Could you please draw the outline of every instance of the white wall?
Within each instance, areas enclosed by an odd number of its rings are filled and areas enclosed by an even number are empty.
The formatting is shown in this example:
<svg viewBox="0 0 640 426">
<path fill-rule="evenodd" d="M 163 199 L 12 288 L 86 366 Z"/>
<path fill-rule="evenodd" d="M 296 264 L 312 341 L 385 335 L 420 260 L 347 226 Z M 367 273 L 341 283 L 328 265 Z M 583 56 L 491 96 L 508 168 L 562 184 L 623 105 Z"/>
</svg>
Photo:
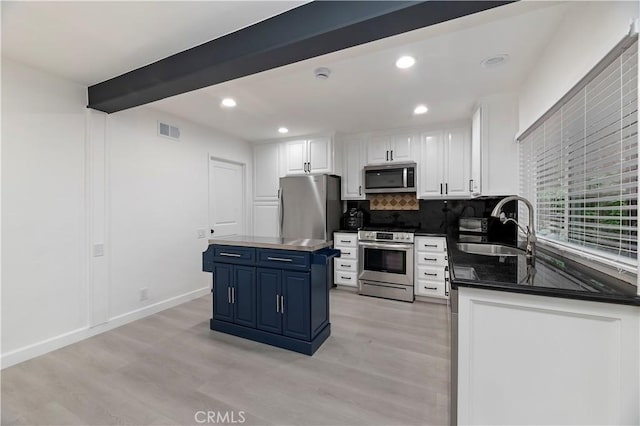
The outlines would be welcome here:
<svg viewBox="0 0 640 426">
<path fill-rule="evenodd" d="M 246 182 L 251 182 L 252 157 L 250 144 L 145 106 L 109 115 L 86 110 L 86 88 L 65 80 L 2 58 L 2 68 L 2 229 L 2 363 L 5 367 L 208 292 L 211 276 L 201 271 L 201 254 L 207 245 L 207 239 L 197 239 L 196 229 L 208 229 L 208 155 L 247 164 Z M 180 126 L 181 140 L 176 141 L 157 136 L 157 120 Z M 105 244 L 105 256 L 92 257 L 93 244 Z M 148 288 L 148 300 L 140 302 L 139 291 L 143 287 Z M 251 226 L 250 205 L 247 200 L 247 230 Z M 247 199 L 251 199 L 251 185 L 247 189 Z"/>
<path fill-rule="evenodd" d="M 82 327 L 86 324 L 87 310 L 87 289 L 83 281 L 84 195 L 84 106 L 86 102 L 86 89 L 81 86 L 2 59 L 2 66 L 2 235 L 2 350 L 8 352 Z"/>
<path fill-rule="evenodd" d="M 558 29 L 537 61 L 538 65 L 532 69 L 520 92 L 519 107 L 519 132 L 524 131 L 551 107 L 583 77 L 628 33 L 630 22 L 639 15 L 639 3 L 635 1 L 603 1 L 587 2 L 579 1 L 572 5 L 565 16 Z"/>
</svg>

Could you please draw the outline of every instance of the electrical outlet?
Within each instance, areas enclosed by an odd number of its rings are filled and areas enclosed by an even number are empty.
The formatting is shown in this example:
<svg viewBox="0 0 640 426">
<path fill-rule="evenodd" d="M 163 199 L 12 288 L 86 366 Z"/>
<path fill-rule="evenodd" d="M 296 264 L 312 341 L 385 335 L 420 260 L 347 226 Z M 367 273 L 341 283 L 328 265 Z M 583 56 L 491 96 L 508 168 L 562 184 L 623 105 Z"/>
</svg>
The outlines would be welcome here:
<svg viewBox="0 0 640 426">
<path fill-rule="evenodd" d="M 144 287 L 145 288 L 141 288 L 139 292 L 140 301 L 144 301 L 148 299 L 148 288 Z"/>
<path fill-rule="evenodd" d="M 198 229 L 197 232 L 197 237 L 198 239 L 202 239 L 206 238 L 206 233 L 205 229 Z"/>
</svg>

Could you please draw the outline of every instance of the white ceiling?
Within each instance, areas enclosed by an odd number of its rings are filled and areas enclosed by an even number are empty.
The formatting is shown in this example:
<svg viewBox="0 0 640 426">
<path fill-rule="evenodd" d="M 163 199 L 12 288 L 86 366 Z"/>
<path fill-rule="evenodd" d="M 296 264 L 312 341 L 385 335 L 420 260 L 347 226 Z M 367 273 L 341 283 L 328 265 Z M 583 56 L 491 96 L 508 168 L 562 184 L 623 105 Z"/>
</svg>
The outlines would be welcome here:
<svg viewBox="0 0 640 426">
<path fill-rule="evenodd" d="M 2 10 L 2 56 L 48 71 L 86 85 L 92 85 L 148 64 L 263 20 L 303 4 L 309 1 L 78 1 L 64 2 L 56 1 L 44 2 L 10 1 L 2 0 L 1 4 Z"/>
<path fill-rule="evenodd" d="M 281 126 L 289 127 L 289 136 L 330 132 L 355 133 L 402 127 L 409 127 L 470 118 L 474 104 L 483 96 L 518 90 L 569 6 L 551 2 L 519 2 L 511 5 L 290 65 L 155 102 L 151 106 L 251 141 L 265 140 L 281 137 L 276 130 Z M 505 53 L 510 55 L 508 64 L 486 70 L 479 63 L 488 56 Z M 399 70 L 394 65 L 396 59 L 403 54 L 412 54 L 416 59 L 416 65 L 409 70 Z M 314 77 L 314 69 L 322 65 L 332 70 L 329 80 L 319 80 Z M 233 109 L 224 109 L 219 106 L 221 99 L 227 96 L 233 97 L 239 105 Z M 422 116 L 413 116 L 413 108 L 420 103 L 426 104 L 430 111 Z"/>
<path fill-rule="evenodd" d="M 152 103 L 153 107 L 251 141 L 278 138 L 278 126 L 288 126 L 291 136 L 329 132 L 356 133 L 470 118 L 474 103 L 484 95 L 518 90 L 552 34 L 569 8 L 580 6 L 569 3 L 522 1 L 510 5 L 326 55 Z M 307 1 L 120 2 L 2 2 L 2 56 L 90 85 L 121 74 L 298 6 Z M 483 69 L 479 64 L 485 57 L 505 53 L 511 55 L 507 65 L 491 69 Z M 417 64 L 409 70 L 398 70 L 393 63 L 402 53 L 416 56 Z M 332 69 L 331 77 L 325 81 L 314 79 L 313 70 L 321 65 Z M 219 102 L 225 96 L 234 97 L 239 105 L 233 109 L 220 109 Z M 417 103 L 425 103 L 430 111 L 422 116 L 413 116 L 412 111 Z"/>
</svg>

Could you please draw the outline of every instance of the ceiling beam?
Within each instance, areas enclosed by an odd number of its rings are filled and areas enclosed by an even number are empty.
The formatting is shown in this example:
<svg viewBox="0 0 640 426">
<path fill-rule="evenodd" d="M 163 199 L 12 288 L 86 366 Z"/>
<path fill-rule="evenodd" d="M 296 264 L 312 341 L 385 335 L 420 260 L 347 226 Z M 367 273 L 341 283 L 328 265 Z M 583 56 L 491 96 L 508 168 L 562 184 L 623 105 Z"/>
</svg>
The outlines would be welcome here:
<svg viewBox="0 0 640 426">
<path fill-rule="evenodd" d="M 433 0 L 420 2 L 412 1 L 314 1 L 232 33 L 89 87 L 88 92 L 89 108 L 111 113 L 142 105 L 162 99 L 318 56 L 497 7 L 514 1 L 448 1 Z"/>
</svg>

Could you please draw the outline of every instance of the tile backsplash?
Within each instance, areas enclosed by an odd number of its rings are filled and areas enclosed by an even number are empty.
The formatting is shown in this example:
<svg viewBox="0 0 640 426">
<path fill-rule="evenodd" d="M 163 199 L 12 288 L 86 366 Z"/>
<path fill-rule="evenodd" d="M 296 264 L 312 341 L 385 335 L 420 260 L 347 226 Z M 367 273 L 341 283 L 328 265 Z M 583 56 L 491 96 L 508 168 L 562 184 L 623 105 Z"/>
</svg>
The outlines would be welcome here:
<svg viewBox="0 0 640 426">
<path fill-rule="evenodd" d="M 419 210 L 419 201 L 416 196 L 416 194 L 408 193 L 390 193 L 386 194 L 374 194 L 369 197 L 369 205 L 370 210 L 402 211 L 413 210 Z"/>
<path fill-rule="evenodd" d="M 495 206 L 503 197 L 480 197 L 474 199 L 452 200 L 418 200 L 418 210 L 377 210 L 372 207 L 372 200 L 354 201 L 347 201 L 347 208 L 359 208 L 364 211 L 365 226 L 398 227 L 414 227 L 425 232 L 444 233 L 457 230 L 460 217 L 472 217 L 489 218 L 489 233 L 492 241 L 510 243 L 516 240 L 516 227 L 511 223 L 504 225 L 497 219 L 489 217 L 491 212 Z M 504 212 L 510 217 L 517 218 L 517 203 L 513 202 L 505 205 Z"/>
</svg>

